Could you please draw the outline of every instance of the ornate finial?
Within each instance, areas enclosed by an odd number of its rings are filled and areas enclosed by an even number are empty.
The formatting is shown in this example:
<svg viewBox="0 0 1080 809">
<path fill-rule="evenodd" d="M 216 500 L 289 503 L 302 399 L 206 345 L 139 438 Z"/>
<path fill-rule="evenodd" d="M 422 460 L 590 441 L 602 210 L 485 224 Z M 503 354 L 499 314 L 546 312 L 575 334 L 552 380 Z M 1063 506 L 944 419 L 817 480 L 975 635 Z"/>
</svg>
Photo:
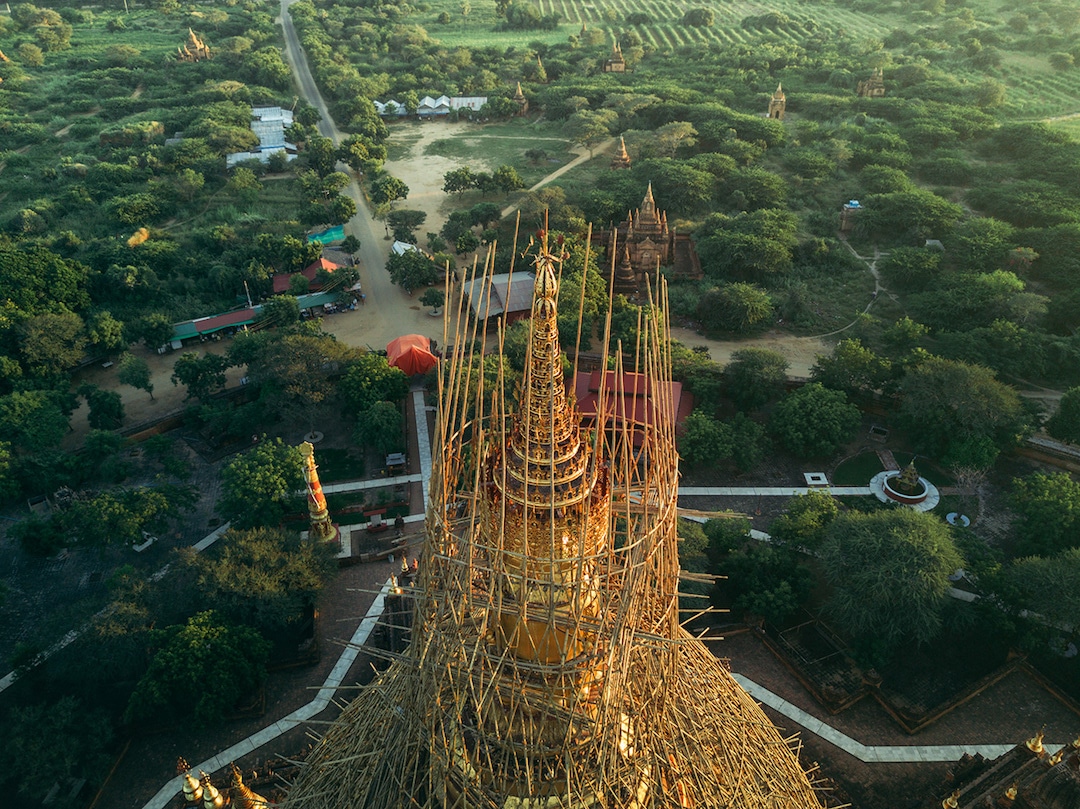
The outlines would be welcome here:
<svg viewBox="0 0 1080 809">
<path fill-rule="evenodd" d="M 1045 753 L 1045 749 L 1043 743 L 1045 731 L 1045 725 L 1037 734 L 1026 742 L 1026 748 L 1037 755 L 1041 756 Z"/>
<path fill-rule="evenodd" d="M 958 799 L 960 795 L 960 789 L 955 789 L 952 793 L 941 802 L 942 809 L 958 809 L 959 805 Z"/>
<path fill-rule="evenodd" d="M 244 784 L 241 772 L 235 763 L 231 763 L 232 778 L 231 795 L 232 805 L 241 809 L 268 809 L 269 803 L 266 799 L 254 792 Z"/>
<path fill-rule="evenodd" d="M 1018 793 L 1019 781 L 1015 781 L 1005 790 L 1004 796 L 1007 800 L 1012 801 L 1016 799 Z"/>
<path fill-rule="evenodd" d="M 653 193 L 651 181 L 648 184 L 647 191 L 645 197 L 643 201 L 643 208 L 646 204 L 654 206 L 655 202 L 653 197 Z"/>
<path fill-rule="evenodd" d="M 403 553 L 401 557 L 401 561 L 400 570 L 402 575 L 406 575 L 409 571 L 409 566 L 407 558 L 407 555 Z"/>
<path fill-rule="evenodd" d="M 200 771 L 201 783 L 203 790 L 203 805 L 204 809 L 222 809 L 225 805 L 225 799 L 212 783 L 209 775 L 203 771 Z"/>
<path fill-rule="evenodd" d="M 1057 765 L 1063 760 L 1066 749 L 1066 747 L 1062 747 L 1048 759 L 1047 764 L 1052 767 Z"/>
<path fill-rule="evenodd" d="M 320 483 L 314 458 L 314 447 L 310 442 L 306 441 L 300 445 L 299 449 L 303 459 L 303 472 L 307 490 L 310 525 L 308 534 L 311 538 L 329 542 L 339 540 L 339 530 L 333 523 L 328 511 L 326 500 Z"/>
<path fill-rule="evenodd" d="M 183 776 L 183 783 L 182 790 L 185 802 L 189 804 L 197 803 L 203 797 L 203 789 L 199 781 L 191 775 L 189 765 L 183 757 L 179 757 L 176 766 L 177 775 Z"/>
<path fill-rule="evenodd" d="M 1075 750 L 1080 750 L 1080 735 L 1078 735 L 1076 739 L 1071 743 L 1071 747 Z"/>
<path fill-rule="evenodd" d="M 784 94 L 782 90 L 782 84 L 778 83 L 777 89 L 774 93 L 773 97 L 779 99 L 784 98 Z"/>
</svg>

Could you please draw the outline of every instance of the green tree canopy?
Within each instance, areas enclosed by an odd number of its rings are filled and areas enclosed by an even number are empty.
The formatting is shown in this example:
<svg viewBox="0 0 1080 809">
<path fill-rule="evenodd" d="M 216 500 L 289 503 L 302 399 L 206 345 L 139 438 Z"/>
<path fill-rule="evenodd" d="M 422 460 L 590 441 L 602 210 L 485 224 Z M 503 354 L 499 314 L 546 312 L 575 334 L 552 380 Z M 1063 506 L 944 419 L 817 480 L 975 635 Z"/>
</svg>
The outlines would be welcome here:
<svg viewBox="0 0 1080 809">
<path fill-rule="evenodd" d="M 1023 406 L 1015 389 L 995 379 L 993 372 L 986 368 L 926 355 L 919 363 L 908 369 L 900 384 L 902 399 L 898 420 L 909 431 L 918 451 L 934 456 L 948 466 L 976 466 L 983 468 L 991 465 L 998 449 L 1013 445 L 1029 427 Z"/>
<path fill-rule="evenodd" d="M 351 366 L 338 384 L 350 412 L 359 413 L 366 410 L 381 401 L 396 403 L 402 401 L 409 392 L 409 381 L 404 372 L 397 368 L 389 365 L 387 358 L 370 351 L 359 357 Z"/>
<path fill-rule="evenodd" d="M 1074 387 L 1064 393 L 1059 403 L 1058 409 L 1048 421 L 1046 425 L 1047 432 L 1052 436 L 1060 440 L 1080 445 L 1080 387 Z"/>
<path fill-rule="evenodd" d="M 82 704 L 75 696 L 64 696 L 52 703 L 41 703 L 12 708 L 4 718 L 5 733 L 0 738 L 0 752 L 7 764 L 8 774 L 20 796 L 33 802 L 39 801 L 55 783 L 65 784 L 70 778 L 84 778 L 94 785 L 99 784 L 103 773 L 108 770 L 110 759 L 106 749 L 112 737 L 111 723 L 106 713 L 95 706 Z"/>
<path fill-rule="evenodd" d="M 126 353 L 121 356 L 117 371 L 117 378 L 123 384 L 146 391 L 152 400 L 154 399 L 153 393 L 154 385 L 151 379 L 149 367 L 146 361 L 130 353 Z"/>
<path fill-rule="evenodd" d="M 301 620 L 306 608 L 314 605 L 326 582 L 333 576 L 335 565 L 329 548 L 325 543 L 304 541 L 296 534 L 273 528 L 257 528 L 249 530 L 231 530 L 225 533 L 209 553 L 184 552 L 185 565 L 193 571 L 203 602 L 211 605 L 229 621 L 271 633 Z"/>
<path fill-rule="evenodd" d="M 226 372 L 229 362 L 221 355 L 208 353 L 200 357 L 197 352 L 185 352 L 175 361 L 171 378 L 174 385 L 182 384 L 188 389 L 184 400 L 195 398 L 206 400 L 214 393 L 222 389 L 226 382 Z"/>
<path fill-rule="evenodd" d="M 1074 547 L 1052 556 L 1044 557 L 1035 556 L 1016 560 L 1005 572 L 1005 577 L 1018 597 L 1017 607 L 1034 613 L 1057 625 L 1080 627 L 1080 547 Z"/>
<path fill-rule="evenodd" d="M 387 269 L 393 282 L 401 287 L 409 293 L 421 287 L 430 285 L 439 280 L 439 270 L 429 258 L 419 251 L 408 250 L 401 254 L 394 253 L 388 258 Z M 472 231 L 466 231 L 470 236 Z"/>
<path fill-rule="evenodd" d="M 778 403 L 770 419 L 770 430 L 785 448 L 797 456 L 803 458 L 825 457 L 834 454 L 840 446 L 851 438 L 859 424 L 861 417 L 858 407 L 848 402 L 847 396 L 841 391 L 828 389 L 817 383 L 810 383 L 789 394 Z"/>
<path fill-rule="evenodd" d="M 699 410 L 695 410 L 684 419 L 678 439 L 678 447 L 681 458 L 691 466 L 714 465 L 731 456 L 733 448 L 731 430 L 726 424 Z"/>
<path fill-rule="evenodd" d="M 270 645 L 256 630 L 248 627 L 232 627 L 222 622 L 213 611 L 196 614 L 183 626 L 174 626 L 152 632 L 152 643 L 157 649 L 147 671 L 132 693 L 125 715 L 127 721 L 149 721 L 158 724 L 163 720 L 199 718 L 205 722 L 219 722 L 244 699 L 254 698 L 265 677 Z"/>
<path fill-rule="evenodd" d="M 403 433 L 404 419 L 399 405 L 380 400 L 358 414 L 354 437 L 358 444 L 371 447 L 382 455 L 404 450 L 404 437 Z"/>
<path fill-rule="evenodd" d="M 303 487 L 302 460 L 299 449 L 284 444 L 280 439 L 262 440 L 255 448 L 233 459 L 222 469 L 222 493 L 219 503 L 219 511 L 233 522 L 236 528 L 247 528 L 278 525 L 284 515 L 286 501 Z"/>
<path fill-rule="evenodd" d="M 811 378 L 825 387 L 851 394 L 859 392 L 869 392 L 880 390 L 891 377 L 891 365 L 888 360 L 877 356 L 873 351 L 863 345 L 859 339 L 852 338 L 839 341 L 830 355 L 819 355 L 811 371 Z"/>
<path fill-rule="evenodd" d="M 839 514 L 839 508 L 836 500 L 829 492 L 809 490 L 805 495 L 795 496 L 788 501 L 786 511 L 771 524 L 769 532 L 775 541 L 794 544 L 816 551 L 824 541 L 827 528 Z"/>
<path fill-rule="evenodd" d="M 697 308 L 697 317 L 706 331 L 713 332 L 733 332 L 737 334 L 745 334 L 760 330 L 773 322 L 774 314 L 773 303 L 768 293 L 756 284 L 737 282 L 712 289 L 703 295 Z"/>
<path fill-rule="evenodd" d="M 782 394 L 786 383 L 786 373 L 790 363 L 782 355 L 769 349 L 749 348 L 738 350 L 731 355 L 731 360 L 724 370 L 727 395 L 743 410 L 751 410 L 759 408 Z"/>
<path fill-rule="evenodd" d="M 964 564 L 945 523 L 934 515 L 905 508 L 867 513 L 847 513 L 836 518 L 827 529 L 820 556 L 826 576 L 834 591 L 827 607 L 840 626 L 855 637 L 857 645 L 864 655 L 879 663 L 886 659 L 905 641 L 926 643 L 936 637 L 942 626 L 941 613 L 950 583 L 947 577 Z"/>
<path fill-rule="evenodd" d="M 1046 474 L 1040 473 L 1013 480 L 1012 504 L 1020 518 L 1014 534 L 1014 540 L 1018 555 L 1037 555 L 1048 556 L 1069 548 L 1080 546 L 1080 484 L 1066 472 Z"/>
</svg>

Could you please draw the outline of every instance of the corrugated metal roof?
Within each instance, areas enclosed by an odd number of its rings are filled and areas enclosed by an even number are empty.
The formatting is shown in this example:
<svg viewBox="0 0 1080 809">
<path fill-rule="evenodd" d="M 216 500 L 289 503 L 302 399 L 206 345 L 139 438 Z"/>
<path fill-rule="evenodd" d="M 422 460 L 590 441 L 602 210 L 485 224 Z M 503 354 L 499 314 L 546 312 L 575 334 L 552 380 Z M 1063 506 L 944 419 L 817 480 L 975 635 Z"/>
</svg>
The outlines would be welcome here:
<svg viewBox="0 0 1080 809">
<path fill-rule="evenodd" d="M 531 273 L 520 272 L 512 274 L 502 274 L 491 276 L 489 288 L 487 278 L 476 278 L 469 284 L 468 295 L 473 316 L 478 318 L 491 317 L 525 311 L 531 309 L 534 277 Z M 491 293 L 489 306 L 487 299 L 489 289 Z"/>
</svg>

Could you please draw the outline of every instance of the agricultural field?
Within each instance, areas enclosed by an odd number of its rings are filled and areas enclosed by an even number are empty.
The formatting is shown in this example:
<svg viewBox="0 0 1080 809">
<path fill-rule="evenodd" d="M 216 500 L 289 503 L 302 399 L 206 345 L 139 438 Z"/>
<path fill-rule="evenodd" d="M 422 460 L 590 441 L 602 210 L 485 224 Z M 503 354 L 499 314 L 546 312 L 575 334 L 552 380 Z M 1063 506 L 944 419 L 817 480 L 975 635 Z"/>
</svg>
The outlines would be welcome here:
<svg viewBox="0 0 1080 809">
<path fill-rule="evenodd" d="M 477 3 L 463 19 L 458 0 L 434 0 L 422 18 L 429 35 L 448 47 L 525 47 L 565 43 L 569 37 L 579 38 L 583 24 L 589 30 L 602 33 L 606 44 L 627 40 L 627 34 L 647 52 L 692 48 L 770 47 L 803 47 L 809 39 L 849 38 L 860 44 L 867 55 L 867 64 L 886 68 L 914 62 L 938 65 L 971 82 L 993 77 L 1007 87 L 1007 109 L 1012 116 L 1035 120 L 1080 111 L 1074 70 L 1054 68 L 1047 55 L 1060 44 L 1062 52 L 1071 50 L 1062 42 L 1046 43 L 1047 36 L 1024 38 L 1016 18 L 1031 19 L 1031 34 L 1039 20 L 1037 14 L 1017 14 L 1013 7 L 995 0 L 965 4 L 972 10 L 971 21 L 960 27 L 955 20 L 894 4 L 806 2 L 777 0 L 766 5 L 754 2 L 673 2 L 669 0 L 590 2 L 586 0 L 537 0 L 541 15 L 560 14 L 560 25 L 554 30 L 511 31 L 495 30 L 498 22 L 493 4 Z M 684 23 L 684 15 L 692 8 L 708 8 L 714 15 L 713 24 L 697 26 Z M 923 40 L 917 57 L 913 60 L 906 33 Z M 450 23 L 440 24 L 437 20 L 442 12 L 450 14 Z M 634 15 L 647 17 L 647 22 L 631 22 Z"/>
</svg>

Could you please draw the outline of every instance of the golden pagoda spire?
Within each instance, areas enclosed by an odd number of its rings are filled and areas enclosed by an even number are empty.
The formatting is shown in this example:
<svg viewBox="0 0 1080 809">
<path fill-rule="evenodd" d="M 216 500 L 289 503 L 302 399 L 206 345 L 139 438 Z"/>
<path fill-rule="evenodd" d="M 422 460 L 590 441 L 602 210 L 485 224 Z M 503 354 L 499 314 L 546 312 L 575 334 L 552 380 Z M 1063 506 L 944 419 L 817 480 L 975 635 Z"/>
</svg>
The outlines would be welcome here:
<svg viewBox="0 0 1080 809">
<path fill-rule="evenodd" d="M 624 137 L 620 136 L 619 146 L 615 154 L 612 159 L 611 164 L 611 169 L 625 169 L 631 167 L 631 159 L 627 151 Z"/>
<path fill-rule="evenodd" d="M 232 806 L 242 809 L 267 809 L 270 805 L 267 800 L 253 791 L 243 783 L 242 774 L 234 761 L 231 765 L 232 782 L 231 791 Z"/>
<path fill-rule="evenodd" d="M 943 799 L 941 803 L 942 809 L 958 809 L 959 805 L 960 789 L 955 789 L 950 795 Z"/>
<path fill-rule="evenodd" d="M 303 472 L 307 490 L 307 496 L 310 520 L 309 537 L 329 542 L 340 540 L 340 531 L 333 523 L 329 514 L 325 497 L 323 493 L 317 472 L 317 467 L 314 461 L 314 447 L 310 442 L 304 441 L 299 448 L 303 458 L 304 467 Z"/>
<path fill-rule="evenodd" d="M 782 84 L 778 83 L 777 90 L 774 92 L 773 97 L 774 99 L 781 100 L 786 98 L 782 90 Z"/>
<path fill-rule="evenodd" d="M 176 766 L 177 775 L 183 776 L 183 785 L 182 790 L 184 797 L 185 803 L 190 804 L 198 803 L 202 799 L 203 793 L 203 788 L 199 781 L 191 774 L 189 765 L 183 757 L 179 757 Z"/>
<path fill-rule="evenodd" d="M 1043 743 L 1045 732 L 1045 725 L 1037 734 L 1026 742 L 1027 749 L 1039 756 L 1041 756 L 1045 753 L 1045 749 Z"/>
<path fill-rule="evenodd" d="M 200 770 L 201 784 L 203 788 L 203 805 L 204 809 L 222 809 L 226 804 L 225 798 L 212 783 L 210 775 Z"/>
<path fill-rule="evenodd" d="M 1018 795 L 1019 783 L 1018 781 L 1014 781 L 1006 790 L 1004 794 L 1004 798 L 1010 801 L 1014 801 Z"/>
</svg>

